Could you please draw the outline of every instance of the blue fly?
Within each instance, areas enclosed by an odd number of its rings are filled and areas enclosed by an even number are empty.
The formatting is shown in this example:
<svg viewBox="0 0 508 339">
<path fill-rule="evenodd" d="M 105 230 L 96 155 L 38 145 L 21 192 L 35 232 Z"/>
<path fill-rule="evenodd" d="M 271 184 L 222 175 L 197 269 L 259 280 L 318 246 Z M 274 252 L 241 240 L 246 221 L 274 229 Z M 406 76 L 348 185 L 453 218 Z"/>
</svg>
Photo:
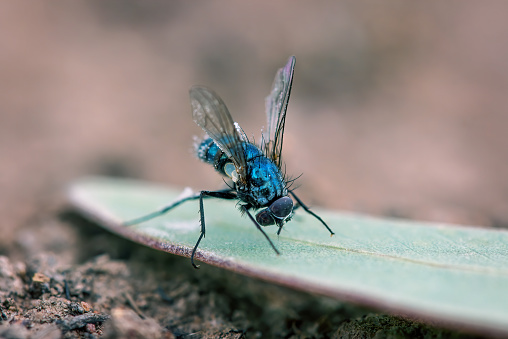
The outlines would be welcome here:
<svg viewBox="0 0 508 339">
<path fill-rule="evenodd" d="M 194 257 L 199 244 L 205 234 L 205 221 L 203 199 L 209 197 L 232 200 L 239 200 L 240 211 L 248 216 L 257 228 L 264 236 L 277 254 L 280 253 L 261 226 L 277 225 L 278 229 L 277 234 L 279 235 L 284 224 L 290 220 L 295 209 L 300 207 L 320 221 L 330 233 L 334 234 L 327 224 L 298 198 L 290 187 L 291 180 L 287 180 L 282 170 L 282 160 L 281 156 L 287 107 L 291 90 L 296 57 L 292 56 L 283 68 L 279 69 L 276 75 L 270 95 L 266 98 L 267 130 L 263 132 L 259 147 L 251 142 L 238 124 L 234 122 L 223 100 L 211 89 L 197 85 L 190 89 L 190 97 L 193 119 L 208 135 L 196 145 L 195 150 L 199 159 L 213 166 L 221 174 L 232 182 L 227 189 L 212 191 L 202 191 L 196 194 L 182 198 L 159 210 L 139 218 L 129 221 L 125 225 L 134 225 L 161 215 L 186 201 L 199 199 L 201 233 L 191 253 L 191 262 L 194 267 L 199 268 L 194 262 Z M 258 211 L 253 218 L 251 210 Z M 292 198 L 297 202 L 295 207 Z"/>
</svg>

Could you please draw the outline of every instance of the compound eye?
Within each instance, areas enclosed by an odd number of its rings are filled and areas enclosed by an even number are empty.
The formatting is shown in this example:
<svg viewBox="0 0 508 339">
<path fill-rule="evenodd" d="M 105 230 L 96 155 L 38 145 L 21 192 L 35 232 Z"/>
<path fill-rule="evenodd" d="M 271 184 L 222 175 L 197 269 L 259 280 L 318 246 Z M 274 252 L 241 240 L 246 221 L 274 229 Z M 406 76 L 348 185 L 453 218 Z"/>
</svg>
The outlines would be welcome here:
<svg viewBox="0 0 508 339">
<path fill-rule="evenodd" d="M 269 226 L 274 224 L 275 222 L 273 218 L 269 209 L 263 209 L 263 210 L 258 213 L 257 212 L 256 218 L 257 222 L 262 226 Z"/>
<path fill-rule="evenodd" d="M 293 210 L 293 203 L 292 199 L 286 196 L 287 197 L 284 197 L 280 198 L 271 204 L 269 208 L 275 217 L 279 218 L 280 219 L 284 219 L 290 215 Z"/>
</svg>

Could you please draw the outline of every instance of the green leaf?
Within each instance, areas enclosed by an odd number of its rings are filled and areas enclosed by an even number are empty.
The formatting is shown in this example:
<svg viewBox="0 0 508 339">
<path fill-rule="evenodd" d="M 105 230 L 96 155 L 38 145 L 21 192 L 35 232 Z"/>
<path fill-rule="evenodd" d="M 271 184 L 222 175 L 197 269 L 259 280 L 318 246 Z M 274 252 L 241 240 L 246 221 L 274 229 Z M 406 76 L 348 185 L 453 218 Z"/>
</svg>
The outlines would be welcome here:
<svg viewBox="0 0 508 339">
<path fill-rule="evenodd" d="M 207 231 L 196 255 L 197 260 L 291 287 L 360 303 L 384 310 L 491 333 L 508 334 L 508 232 L 452 225 L 423 223 L 386 219 L 322 210 L 315 210 L 331 227 L 336 234 L 332 238 L 320 223 L 303 211 L 298 211 L 293 219 L 284 228 L 279 238 L 275 235 L 276 227 L 264 228 L 282 254 L 278 256 L 248 218 L 243 218 L 232 201 L 208 199 L 204 201 Z M 198 201 L 186 202 L 165 215 L 134 226 L 123 226 L 122 222 L 147 214 L 175 200 L 181 191 L 135 181 L 106 178 L 88 178 L 75 183 L 70 190 L 70 197 L 74 206 L 91 219 L 114 232 L 133 240 L 164 251 L 189 257 L 200 231 Z"/>
</svg>

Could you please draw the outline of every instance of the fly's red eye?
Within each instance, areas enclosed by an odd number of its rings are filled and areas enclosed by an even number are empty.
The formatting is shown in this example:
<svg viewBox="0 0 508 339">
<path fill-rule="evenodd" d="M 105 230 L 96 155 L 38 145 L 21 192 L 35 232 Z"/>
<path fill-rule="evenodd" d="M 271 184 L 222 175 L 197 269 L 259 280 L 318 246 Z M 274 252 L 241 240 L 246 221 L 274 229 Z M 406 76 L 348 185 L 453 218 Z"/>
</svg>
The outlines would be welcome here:
<svg viewBox="0 0 508 339">
<path fill-rule="evenodd" d="M 257 222 L 262 226 L 269 226 L 274 224 L 275 222 L 272 216 L 271 217 L 271 212 L 267 209 L 265 209 L 256 214 L 256 218 Z"/>
<path fill-rule="evenodd" d="M 286 196 L 287 197 L 284 197 L 280 198 L 270 205 L 269 209 L 270 209 L 274 216 L 280 219 L 284 219 L 290 215 L 293 209 L 293 203 L 292 199 Z"/>
</svg>

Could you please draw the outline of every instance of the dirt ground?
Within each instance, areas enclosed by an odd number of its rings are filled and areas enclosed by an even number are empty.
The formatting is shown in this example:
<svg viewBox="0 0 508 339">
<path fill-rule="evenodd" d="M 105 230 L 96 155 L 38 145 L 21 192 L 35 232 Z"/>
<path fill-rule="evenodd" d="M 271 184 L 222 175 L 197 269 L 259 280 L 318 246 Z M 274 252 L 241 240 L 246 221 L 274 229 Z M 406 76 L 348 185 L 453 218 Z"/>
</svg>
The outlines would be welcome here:
<svg viewBox="0 0 508 339">
<path fill-rule="evenodd" d="M 284 158 L 289 174 L 300 175 L 298 194 L 313 205 L 371 214 L 503 228 L 508 228 L 508 160 L 507 115 L 508 59 L 506 3 L 411 3 L 396 1 L 381 5 L 362 2 L 293 3 L 288 1 L 241 4 L 230 2 L 98 1 L 4 2 L 0 6 L 0 338 L 253 338 L 276 337 L 294 338 L 323 337 L 358 338 L 464 338 L 472 336 L 457 329 L 445 329 L 326 298 L 284 288 L 208 266 L 194 271 L 188 259 L 161 253 L 117 237 L 84 220 L 67 205 L 65 190 L 68 184 L 81 176 L 95 174 L 130 177 L 201 189 L 214 189 L 222 183 L 219 175 L 192 155 L 192 136 L 202 134 L 191 120 L 188 93 L 191 84 L 205 84 L 219 92 L 246 133 L 257 138 L 264 121 L 264 97 L 268 94 L 275 71 L 293 54 L 298 58 L 284 141 Z"/>
</svg>

